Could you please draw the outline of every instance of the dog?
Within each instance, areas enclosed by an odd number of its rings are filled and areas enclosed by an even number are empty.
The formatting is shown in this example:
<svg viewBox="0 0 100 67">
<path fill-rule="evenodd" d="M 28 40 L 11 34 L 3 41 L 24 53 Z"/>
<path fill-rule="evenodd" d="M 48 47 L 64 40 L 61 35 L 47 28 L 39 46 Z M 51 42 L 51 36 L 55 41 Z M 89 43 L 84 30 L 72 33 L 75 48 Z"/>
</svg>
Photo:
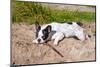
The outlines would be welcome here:
<svg viewBox="0 0 100 67">
<path fill-rule="evenodd" d="M 59 41 L 61 41 L 64 37 L 68 38 L 69 37 L 78 37 L 76 38 L 82 41 L 84 41 L 86 37 L 84 31 L 84 29 L 80 26 L 83 25 L 77 22 L 70 22 L 62 23 L 52 22 L 52 23 L 41 26 L 40 27 L 39 23 L 37 23 L 35 24 L 36 34 L 36 38 L 37 39 L 33 40 L 33 43 L 39 44 L 44 43 L 50 40 L 54 40 L 54 45 L 58 45 Z"/>
</svg>

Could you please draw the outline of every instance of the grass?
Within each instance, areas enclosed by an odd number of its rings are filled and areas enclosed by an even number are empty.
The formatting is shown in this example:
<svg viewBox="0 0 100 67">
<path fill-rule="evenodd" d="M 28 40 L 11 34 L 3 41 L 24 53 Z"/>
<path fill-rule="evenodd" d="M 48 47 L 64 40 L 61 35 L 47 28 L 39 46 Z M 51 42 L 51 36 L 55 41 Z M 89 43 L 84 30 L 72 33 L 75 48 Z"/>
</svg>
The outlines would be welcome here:
<svg viewBox="0 0 100 67">
<path fill-rule="evenodd" d="M 15 23 L 25 22 L 26 23 L 33 24 L 37 21 L 42 24 L 49 23 L 54 21 L 63 23 L 64 22 L 76 21 L 84 23 L 85 22 L 95 22 L 95 12 L 81 12 L 77 10 L 78 11 L 63 10 L 52 10 L 51 8 L 47 7 L 42 7 L 40 3 L 28 2 L 23 2 L 15 1 L 13 0 L 12 5 L 12 22 Z"/>
</svg>

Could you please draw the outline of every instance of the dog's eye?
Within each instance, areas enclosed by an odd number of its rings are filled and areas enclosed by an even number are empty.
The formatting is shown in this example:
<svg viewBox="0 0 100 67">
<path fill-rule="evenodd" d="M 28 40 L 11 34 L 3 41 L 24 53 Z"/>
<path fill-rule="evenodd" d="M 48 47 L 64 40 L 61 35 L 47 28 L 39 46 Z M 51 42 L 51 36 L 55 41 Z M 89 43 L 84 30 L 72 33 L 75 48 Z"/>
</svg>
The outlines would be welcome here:
<svg viewBox="0 0 100 67">
<path fill-rule="evenodd" d="M 45 36 L 42 36 L 43 39 L 45 39 Z"/>
</svg>

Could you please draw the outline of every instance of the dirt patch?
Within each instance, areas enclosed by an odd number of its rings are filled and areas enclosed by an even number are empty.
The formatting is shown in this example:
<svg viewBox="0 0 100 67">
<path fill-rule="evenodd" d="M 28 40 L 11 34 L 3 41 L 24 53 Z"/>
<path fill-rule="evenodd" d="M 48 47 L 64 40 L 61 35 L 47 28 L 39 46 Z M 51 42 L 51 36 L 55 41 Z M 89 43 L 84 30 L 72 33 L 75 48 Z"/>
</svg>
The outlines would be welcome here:
<svg viewBox="0 0 100 67">
<path fill-rule="evenodd" d="M 30 25 L 21 23 L 22 24 L 12 24 L 12 64 L 20 65 L 33 64 L 39 64 L 54 63 L 68 62 L 83 61 L 91 61 L 95 60 L 95 46 L 96 48 L 95 43 L 95 23 L 87 24 L 84 25 L 85 31 L 90 34 L 91 34 L 92 37 L 89 39 L 82 42 L 82 41 L 74 39 L 75 38 L 66 38 L 60 42 L 58 46 L 54 46 L 63 54 L 64 54 L 64 57 L 62 57 L 56 52 L 51 48 L 49 46 L 45 45 L 41 44 L 43 45 L 37 45 L 32 43 L 32 41 L 35 37 L 33 36 L 35 36 L 34 25 Z M 52 45 L 53 45 L 53 41 L 49 41 L 48 43 Z"/>
<path fill-rule="evenodd" d="M 86 6 L 78 5 L 72 5 L 66 4 L 68 5 L 62 4 L 57 4 L 45 3 L 41 3 L 43 7 L 48 7 L 52 9 L 52 8 L 58 10 L 66 10 L 75 11 L 88 12 L 95 12 L 95 8 L 93 7 Z"/>
</svg>

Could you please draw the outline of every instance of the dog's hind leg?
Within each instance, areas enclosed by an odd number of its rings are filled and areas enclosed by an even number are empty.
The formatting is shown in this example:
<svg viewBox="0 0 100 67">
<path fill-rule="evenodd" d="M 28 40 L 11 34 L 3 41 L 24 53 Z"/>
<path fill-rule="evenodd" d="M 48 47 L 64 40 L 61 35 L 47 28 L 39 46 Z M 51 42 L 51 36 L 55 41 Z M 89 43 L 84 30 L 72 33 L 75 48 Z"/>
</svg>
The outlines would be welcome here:
<svg viewBox="0 0 100 67">
<path fill-rule="evenodd" d="M 82 31 L 77 31 L 75 34 L 75 35 L 79 40 L 83 41 L 87 38 L 85 38 L 85 33 Z"/>
</svg>

